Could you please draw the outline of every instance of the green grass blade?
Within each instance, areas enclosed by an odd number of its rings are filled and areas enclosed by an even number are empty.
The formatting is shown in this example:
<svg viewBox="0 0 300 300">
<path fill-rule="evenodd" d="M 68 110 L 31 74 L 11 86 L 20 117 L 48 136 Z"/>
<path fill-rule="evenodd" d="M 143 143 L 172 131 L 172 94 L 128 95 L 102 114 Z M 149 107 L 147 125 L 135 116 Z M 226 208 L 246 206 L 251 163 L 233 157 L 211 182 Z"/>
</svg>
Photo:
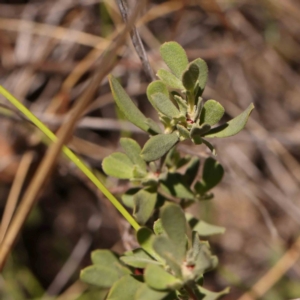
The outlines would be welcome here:
<svg viewBox="0 0 300 300">
<path fill-rule="evenodd" d="M 66 146 L 63 146 L 62 151 L 67 157 L 69 159 L 87 176 L 90 180 L 108 199 L 114 206 L 131 225 L 136 231 L 140 228 L 139 224 L 135 220 L 120 203 L 109 191 L 101 182 L 95 175 L 89 167 Z M 0 84 L 0 93 L 35 125 L 54 143 L 57 139 L 56 135 L 28 109 L 18 100 L 12 95 L 3 87 Z"/>
</svg>

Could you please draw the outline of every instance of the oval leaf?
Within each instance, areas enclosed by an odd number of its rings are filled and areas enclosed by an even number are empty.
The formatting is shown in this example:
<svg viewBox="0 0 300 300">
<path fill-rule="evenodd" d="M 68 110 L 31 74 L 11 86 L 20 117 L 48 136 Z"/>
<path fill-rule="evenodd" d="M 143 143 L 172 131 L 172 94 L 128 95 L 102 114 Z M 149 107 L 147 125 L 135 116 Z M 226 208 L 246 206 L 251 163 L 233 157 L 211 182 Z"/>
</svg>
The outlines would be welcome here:
<svg viewBox="0 0 300 300">
<path fill-rule="evenodd" d="M 162 207 L 160 214 L 161 221 L 165 232 L 166 232 L 170 239 L 176 246 L 179 254 L 182 259 L 185 255 L 186 249 L 186 221 L 184 213 L 182 209 L 178 205 L 171 203 L 169 203 Z"/>
<path fill-rule="evenodd" d="M 182 277 L 181 266 L 183 260 L 182 256 L 178 250 L 177 245 L 174 244 L 166 235 L 162 234 L 163 235 L 158 236 L 157 235 L 153 241 L 153 248 L 158 255 L 163 259 L 172 270 L 176 276 L 180 278 Z"/>
<path fill-rule="evenodd" d="M 162 300 L 171 292 L 167 291 L 160 291 L 152 289 L 146 284 L 143 284 L 138 290 L 135 296 L 134 300 Z M 177 297 L 175 296 L 171 299 L 175 299 Z"/>
<path fill-rule="evenodd" d="M 191 185 L 194 181 L 196 178 L 198 174 L 198 172 L 200 165 L 200 159 L 197 157 L 193 157 L 190 161 L 185 172 L 185 174 L 183 177 L 184 181 L 187 185 L 191 186 Z"/>
<path fill-rule="evenodd" d="M 200 126 L 195 123 L 194 123 L 190 131 L 190 137 L 195 144 L 200 144 L 202 143 L 202 139 L 201 137 L 212 128 L 211 127 L 209 124 L 203 124 Z"/>
<path fill-rule="evenodd" d="M 181 288 L 182 284 L 182 281 L 178 279 L 166 271 L 161 267 L 156 265 L 148 265 L 145 270 L 144 274 L 144 278 L 147 285 L 152 288 L 158 290 L 175 290 Z"/>
<path fill-rule="evenodd" d="M 200 124 L 206 123 L 212 126 L 218 123 L 224 114 L 225 110 L 223 106 L 218 102 L 214 100 L 209 100 L 207 101 L 206 101 L 201 112 L 200 120 Z"/>
<path fill-rule="evenodd" d="M 115 152 L 104 159 L 102 163 L 102 166 L 105 173 L 110 176 L 122 179 L 129 179 L 133 177 L 134 164 L 132 162 L 126 154 L 118 152 Z"/>
<path fill-rule="evenodd" d="M 164 233 L 164 229 L 163 229 L 161 220 L 160 218 L 158 219 L 154 222 L 153 227 L 154 232 L 156 235 L 160 235 Z"/>
<path fill-rule="evenodd" d="M 176 76 L 180 79 L 182 74 L 187 67 L 188 63 L 188 59 L 185 51 L 178 43 L 174 42 L 168 42 L 164 44 L 160 47 L 160 51 L 162 58 L 167 65 L 174 74 Z"/>
<path fill-rule="evenodd" d="M 186 101 L 180 96 L 173 93 L 173 97 L 176 102 L 177 102 L 180 112 L 182 116 L 186 117 L 186 115 L 188 107 Z"/>
<path fill-rule="evenodd" d="M 199 69 L 197 64 L 191 63 L 188 68 L 184 72 L 182 75 L 182 82 L 185 89 L 189 91 L 193 91 L 196 83 L 198 79 L 199 75 Z"/>
<path fill-rule="evenodd" d="M 215 128 L 214 128 L 208 132 L 205 136 L 207 138 L 213 138 L 217 137 L 218 138 L 222 138 L 232 136 L 238 133 L 244 128 L 251 113 L 255 106 L 251 103 L 246 110 L 236 117 L 228 122 Z"/>
<path fill-rule="evenodd" d="M 222 165 L 217 162 L 214 158 L 210 157 L 208 158 L 207 158 L 204 164 L 203 171 L 202 179 L 201 182 L 197 182 L 194 187 L 195 191 L 201 195 L 202 195 L 215 186 L 220 182 L 223 176 L 224 172 Z"/>
<path fill-rule="evenodd" d="M 126 154 L 132 162 L 134 164 L 139 166 L 142 170 L 146 171 L 146 168 L 147 166 L 145 162 L 140 156 L 141 151 L 141 147 L 139 145 L 135 140 L 128 138 L 121 138 L 120 141 L 120 143 L 122 147 Z"/>
<path fill-rule="evenodd" d="M 101 288 L 110 288 L 119 278 L 120 277 L 118 272 L 112 268 L 110 267 L 106 267 L 99 265 L 93 265 L 86 268 L 81 271 L 80 276 L 81 280 L 89 284 L 95 285 Z"/>
<path fill-rule="evenodd" d="M 120 84 L 117 79 L 110 75 L 109 78 L 110 87 L 115 101 L 120 110 L 127 119 L 132 123 L 141 129 L 147 132 L 151 131 L 151 129 L 147 123 L 147 119 L 144 115 L 137 107 L 130 98 L 126 92 Z"/>
<path fill-rule="evenodd" d="M 211 128 L 212 127 L 208 124 L 203 124 L 200 126 L 198 126 L 195 122 L 192 127 L 190 132 L 190 136 L 191 138 L 200 137 L 210 130 Z"/>
<path fill-rule="evenodd" d="M 210 224 L 202 220 L 201 220 L 193 227 L 193 231 L 196 231 L 199 235 L 204 237 L 218 234 L 222 234 L 225 232 L 225 228 L 223 227 L 218 226 Z"/>
<path fill-rule="evenodd" d="M 108 267 L 114 264 L 120 264 L 117 256 L 116 255 L 116 254 L 109 250 L 100 249 L 93 251 L 91 254 L 91 259 L 93 263 L 94 264 L 96 265 L 97 264 Z"/>
<path fill-rule="evenodd" d="M 158 134 L 162 133 L 162 131 L 159 125 L 155 121 L 150 118 L 147 118 L 146 121 L 146 123 L 153 132 Z"/>
<path fill-rule="evenodd" d="M 180 113 L 178 109 L 176 107 L 166 95 L 162 93 L 156 93 L 151 96 L 154 107 L 158 110 L 157 111 L 168 117 L 172 119 L 173 118 L 179 117 Z"/>
<path fill-rule="evenodd" d="M 135 295 L 137 291 L 143 284 L 141 276 L 137 276 L 127 275 L 118 280 L 112 287 L 107 297 L 107 300 L 121 300 L 119 299 L 126 300 L 131 300 L 135 298 Z"/>
<path fill-rule="evenodd" d="M 177 89 L 183 90 L 184 88 L 184 87 L 180 79 L 179 79 L 174 75 L 168 71 L 163 69 L 160 69 L 157 73 L 157 75 L 167 86 L 172 88 Z"/>
<path fill-rule="evenodd" d="M 162 187 L 163 190 L 169 194 L 170 194 L 175 197 L 183 199 L 188 199 L 192 200 L 195 198 L 193 193 L 187 184 L 185 183 L 183 175 L 182 175 L 178 173 L 168 173 L 167 177 L 165 180 L 161 181 Z"/>
<path fill-rule="evenodd" d="M 158 261 L 161 262 L 162 260 L 157 254 L 153 248 L 153 243 L 155 236 L 152 231 L 148 228 L 144 227 L 141 227 L 137 232 L 136 234 L 138 243 L 142 248 L 144 250 Z"/>
<path fill-rule="evenodd" d="M 185 129 L 187 128 L 179 124 L 177 124 L 176 127 L 180 135 L 180 140 L 182 141 L 186 139 L 189 139 L 190 137 L 190 135 L 188 129 Z"/>
<path fill-rule="evenodd" d="M 141 189 L 138 187 L 134 187 L 136 188 L 131 188 L 126 191 L 121 197 L 123 204 L 132 209 L 134 208 L 134 199 L 133 201 L 134 195 Z"/>
<path fill-rule="evenodd" d="M 177 143 L 179 139 L 178 135 L 174 132 L 170 134 L 159 134 L 150 138 L 145 144 L 143 150 L 142 148 L 141 157 L 146 161 L 152 161 L 156 160 L 160 158 L 165 154 Z"/>
<path fill-rule="evenodd" d="M 148 220 L 151 216 L 155 207 L 156 203 L 157 195 L 156 191 L 151 191 L 144 189 L 143 189 L 134 195 L 134 203 L 135 205 L 133 214 L 136 219 L 138 223 L 144 225 Z"/>
<path fill-rule="evenodd" d="M 155 105 L 152 100 L 152 95 L 157 94 L 155 93 L 160 93 L 164 94 L 167 97 L 169 97 L 169 92 L 167 86 L 162 81 L 158 80 L 151 82 L 148 86 L 146 91 L 147 97 L 150 102 L 155 109 L 157 109 L 155 106 Z"/>
<path fill-rule="evenodd" d="M 143 249 L 139 248 L 132 251 L 124 256 L 120 257 L 120 260 L 126 264 L 127 265 L 136 268 L 144 268 L 149 264 L 159 264 L 159 263 L 146 253 Z"/>
<path fill-rule="evenodd" d="M 199 75 L 198 79 L 199 83 L 199 89 L 197 93 L 196 98 L 201 97 L 201 95 L 202 95 L 207 81 L 208 73 L 208 68 L 206 63 L 203 59 L 199 58 L 191 62 L 197 65 L 199 69 Z"/>
</svg>

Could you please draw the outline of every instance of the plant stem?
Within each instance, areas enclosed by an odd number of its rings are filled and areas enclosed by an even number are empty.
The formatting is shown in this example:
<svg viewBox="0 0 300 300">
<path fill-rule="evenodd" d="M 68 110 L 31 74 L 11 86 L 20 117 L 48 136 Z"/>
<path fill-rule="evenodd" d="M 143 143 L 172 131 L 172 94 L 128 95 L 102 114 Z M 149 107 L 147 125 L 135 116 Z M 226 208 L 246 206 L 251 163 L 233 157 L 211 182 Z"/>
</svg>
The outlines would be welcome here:
<svg viewBox="0 0 300 300">
<path fill-rule="evenodd" d="M 194 300 L 198 300 L 192 289 L 193 288 L 188 287 L 190 286 L 185 286 L 185 288 L 189 295 L 190 299 Z"/>
<path fill-rule="evenodd" d="M 135 26 L 132 26 L 130 33 L 133 45 L 142 63 L 143 69 L 147 76 L 151 81 L 155 81 L 155 76 L 148 59 L 146 51 L 143 44 L 140 36 Z M 118 5 L 124 22 L 127 23 L 128 21 L 128 14 L 127 1 L 125 0 L 117 0 Z"/>
<path fill-rule="evenodd" d="M 109 191 L 103 184 L 95 175 L 90 168 L 71 151 L 67 146 L 63 146 L 62 151 L 91 181 L 108 199 L 114 206 L 131 225 L 136 231 L 141 227 L 122 205 Z M 0 93 L 8 100 L 36 126 L 54 143 L 57 139 L 56 135 L 28 109 L 18 100 L 5 89 L 4 87 L 0 86 Z"/>
</svg>

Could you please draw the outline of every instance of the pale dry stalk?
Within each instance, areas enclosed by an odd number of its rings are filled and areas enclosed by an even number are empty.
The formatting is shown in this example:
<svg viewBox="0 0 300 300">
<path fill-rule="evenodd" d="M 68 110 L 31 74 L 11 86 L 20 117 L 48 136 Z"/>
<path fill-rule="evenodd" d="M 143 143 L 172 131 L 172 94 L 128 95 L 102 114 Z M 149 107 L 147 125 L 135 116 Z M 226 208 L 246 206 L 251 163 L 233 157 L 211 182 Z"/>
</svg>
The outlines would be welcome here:
<svg viewBox="0 0 300 300">
<path fill-rule="evenodd" d="M 16 208 L 17 204 L 21 191 L 23 185 L 34 156 L 34 153 L 31 151 L 27 151 L 23 156 L 21 160 L 17 171 L 7 200 L 2 218 L 1 222 L 0 231 L 0 245 L 3 240 Z"/>
</svg>

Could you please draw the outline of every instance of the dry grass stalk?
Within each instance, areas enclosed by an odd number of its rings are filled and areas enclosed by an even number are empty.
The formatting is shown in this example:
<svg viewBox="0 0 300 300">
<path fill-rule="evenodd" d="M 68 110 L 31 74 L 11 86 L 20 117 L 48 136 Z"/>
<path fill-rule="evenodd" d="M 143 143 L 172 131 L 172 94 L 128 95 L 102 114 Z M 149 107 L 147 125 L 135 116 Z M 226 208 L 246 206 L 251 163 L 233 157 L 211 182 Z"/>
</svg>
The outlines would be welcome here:
<svg viewBox="0 0 300 300">
<path fill-rule="evenodd" d="M 256 284 L 254 284 L 251 290 L 241 296 L 238 300 L 254 300 L 259 299 L 263 296 L 283 277 L 286 272 L 296 264 L 299 259 L 300 255 L 300 236 L 292 246 L 272 268 L 262 277 L 259 280 Z"/>
<path fill-rule="evenodd" d="M 8 227 L 10 223 L 16 208 L 18 199 L 23 185 L 34 156 L 34 152 L 30 151 L 26 153 L 25 153 L 22 158 L 19 165 L 13 184 L 8 197 L 2 218 L 1 222 L 0 231 L 0 245 L 3 240 L 7 231 Z"/>
</svg>

